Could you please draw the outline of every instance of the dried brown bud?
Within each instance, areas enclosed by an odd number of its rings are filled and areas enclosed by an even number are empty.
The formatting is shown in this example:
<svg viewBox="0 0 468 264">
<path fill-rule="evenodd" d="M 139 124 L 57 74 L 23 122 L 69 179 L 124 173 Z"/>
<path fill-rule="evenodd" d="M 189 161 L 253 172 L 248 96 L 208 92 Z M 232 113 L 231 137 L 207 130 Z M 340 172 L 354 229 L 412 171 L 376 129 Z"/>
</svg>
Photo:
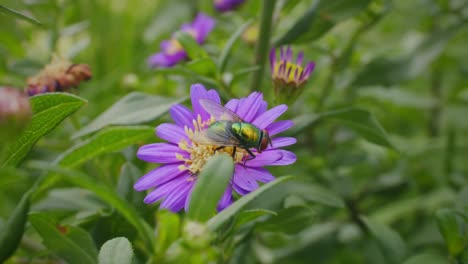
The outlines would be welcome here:
<svg viewBox="0 0 468 264">
<path fill-rule="evenodd" d="M 69 91 L 71 88 L 76 87 L 83 81 L 89 80 L 92 76 L 90 67 L 86 64 L 74 64 L 64 59 L 54 58 L 51 64 L 45 66 L 43 70 L 36 75 L 28 78 L 27 81 L 27 86 L 26 90 L 28 95 L 32 96 L 37 94 L 51 92 L 60 92 Z"/>
</svg>

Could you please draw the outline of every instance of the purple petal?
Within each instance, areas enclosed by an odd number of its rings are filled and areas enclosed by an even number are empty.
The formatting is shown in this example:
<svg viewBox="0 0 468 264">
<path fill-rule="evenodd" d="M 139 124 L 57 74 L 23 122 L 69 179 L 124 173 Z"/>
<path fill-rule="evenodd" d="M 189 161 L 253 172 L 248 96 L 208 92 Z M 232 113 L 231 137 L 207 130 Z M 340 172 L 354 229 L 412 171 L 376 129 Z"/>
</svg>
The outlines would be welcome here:
<svg viewBox="0 0 468 264">
<path fill-rule="evenodd" d="M 184 163 L 174 163 L 172 164 L 163 165 L 149 172 L 143 176 L 135 183 L 134 188 L 135 190 L 140 191 L 152 188 L 163 184 L 175 178 L 183 173 L 187 173 L 188 172 L 179 170 L 178 166 Z"/>
<path fill-rule="evenodd" d="M 288 46 L 286 52 L 286 60 L 289 62 L 293 61 L 292 60 L 292 50 L 290 46 Z"/>
<path fill-rule="evenodd" d="M 190 142 L 190 141 L 185 132 L 184 129 L 179 126 L 175 125 L 176 124 L 163 123 L 156 128 L 156 135 L 162 139 L 163 139 L 171 143 L 178 144 L 181 140 L 185 140 L 186 142 Z"/>
<path fill-rule="evenodd" d="M 255 119 L 252 123 L 261 129 L 264 129 L 270 125 L 276 119 L 284 113 L 288 108 L 285 104 L 274 107 L 265 112 Z"/>
<path fill-rule="evenodd" d="M 194 182 L 187 179 L 187 180 L 174 187 L 173 191 L 169 193 L 168 194 L 164 199 L 160 206 L 160 208 L 166 208 L 174 212 L 178 212 L 179 211 L 184 207 L 186 199 L 188 194 L 192 188 Z"/>
<path fill-rule="evenodd" d="M 151 192 L 145 197 L 144 202 L 148 204 L 153 203 L 165 197 L 168 193 L 173 192 L 175 187 L 186 181 L 187 181 L 190 176 L 190 175 L 187 171 L 186 173 L 175 178 L 171 180 L 160 186 Z"/>
<path fill-rule="evenodd" d="M 241 99 L 239 103 L 238 108 L 236 113 L 245 121 L 250 123 L 257 113 L 259 109 L 262 105 L 263 97 L 263 93 L 254 92 L 251 94 L 246 98 Z"/>
<path fill-rule="evenodd" d="M 191 88 L 190 94 L 191 94 L 192 107 L 196 116 L 199 113 L 202 118 L 202 120 L 206 120 L 210 118 L 210 116 L 201 105 L 199 102 L 200 99 L 207 99 L 220 103 L 220 98 L 218 94 L 215 90 L 209 90 L 208 92 L 202 84 L 195 84 L 191 86 Z"/>
<path fill-rule="evenodd" d="M 270 51 L 269 57 L 270 59 L 270 66 L 272 74 L 274 73 L 275 66 L 276 60 L 276 52 L 275 48 L 272 48 Z"/>
<path fill-rule="evenodd" d="M 271 165 L 277 165 L 275 166 L 284 165 L 289 165 L 295 162 L 297 159 L 296 155 L 293 152 L 285 150 L 270 150 L 268 151 L 275 152 L 279 152 L 282 154 L 282 158 L 270 164 Z M 267 152 L 266 150 L 265 152 Z"/>
<path fill-rule="evenodd" d="M 194 31 L 195 29 L 196 35 L 196 39 L 199 44 L 202 44 L 206 38 L 208 34 L 212 31 L 216 23 L 214 19 L 202 13 L 199 13 L 192 23 L 192 27 Z"/>
<path fill-rule="evenodd" d="M 237 184 L 233 183 L 232 182 L 232 186 L 235 192 L 243 196 L 244 195 L 248 194 L 250 191 L 245 190 L 238 186 Z"/>
<path fill-rule="evenodd" d="M 235 184 L 241 188 L 245 190 L 250 192 L 258 188 L 258 184 L 255 179 L 255 178 L 248 174 L 251 172 L 244 166 L 242 165 L 236 165 L 235 168 L 234 174 L 232 179 Z"/>
<path fill-rule="evenodd" d="M 275 177 L 267 170 L 263 168 L 248 168 L 247 166 L 248 175 L 253 178 L 257 181 L 259 181 L 265 183 L 269 182 L 275 179 Z"/>
<path fill-rule="evenodd" d="M 227 207 L 232 203 L 232 187 L 229 185 L 228 185 L 224 193 L 217 206 L 217 210 L 220 211 L 221 211 Z"/>
<path fill-rule="evenodd" d="M 280 50 L 280 61 L 281 61 L 285 60 L 284 49 L 284 47 L 281 47 Z"/>
<path fill-rule="evenodd" d="M 245 165 L 249 167 L 260 167 L 270 165 L 276 162 L 281 159 L 283 154 L 280 152 L 276 150 L 265 150 L 264 152 L 257 154 L 255 158 L 246 162 Z"/>
<path fill-rule="evenodd" d="M 189 154 L 183 151 L 177 146 L 173 144 L 165 143 L 155 143 L 153 144 L 145 145 L 140 147 L 137 153 L 137 157 L 142 160 L 147 162 L 158 163 L 172 163 L 179 162 L 182 160 L 177 159 L 176 154 L 179 154 L 188 159 Z"/>
<path fill-rule="evenodd" d="M 215 0 L 214 3 L 216 10 L 220 12 L 225 12 L 230 11 L 234 9 L 238 6 L 242 4 L 245 0 Z"/>
<path fill-rule="evenodd" d="M 267 149 L 271 149 L 275 148 L 275 149 L 295 144 L 297 142 L 296 138 L 290 137 L 278 137 L 272 139 L 272 146 Z"/>
<path fill-rule="evenodd" d="M 307 78 L 311 74 L 315 67 L 315 63 L 313 62 L 309 62 L 304 69 L 304 74 L 306 77 Z"/>
<path fill-rule="evenodd" d="M 280 120 L 282 121 L 275 122 L 269 125 L 266 129 L 268 132 L 270 136 L 272 136 L 274 135 L 282 132 L 285 131 L 290 128 L 294 125 L 294 122 L 290 120 Z"/>
<path fill-rule="evenodd" d="M 172 118 L 178 126 L 182 127 L 186 126 L 193 129 L 193 121 L 195 118 L 193 114 L 188 108 L 184 106 L 179 104 L 175 104 L 170 108 L 169 112 Z"/>
<path fill-rule="evenodd" d="M 301 53 L 300 51 L 297 57 L 296 63 L 297 65 L 301 65 L 303 61 L 304 54 L 301 50 Z"/>
<path fill-rule="evenodd" d="M 239 102 L 239 99 L 232 99 L 226 103 L 225 107 L 229 109 L 234 112 L 236 112 Z"/>
</svg>

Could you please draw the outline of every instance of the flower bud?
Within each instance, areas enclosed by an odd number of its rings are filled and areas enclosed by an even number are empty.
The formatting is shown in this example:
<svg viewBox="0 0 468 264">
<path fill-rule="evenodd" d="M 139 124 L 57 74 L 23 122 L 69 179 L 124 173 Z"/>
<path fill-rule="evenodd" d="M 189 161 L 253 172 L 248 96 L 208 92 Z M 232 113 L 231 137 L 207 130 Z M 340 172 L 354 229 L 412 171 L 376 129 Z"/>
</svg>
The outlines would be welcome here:
<svg viewBox="0 0 468 264">
<path fill-rule="evenodd" d="M 182 236 L 186 245 L 191 248 L 196 249 L 200 249 L 208 247 L 212 239 L 212 235 L 210 231 L 207 226 L 201 223 L 192 221 L 187 221 L 183 229 L 183 233 Z"/>
<path fill-rule="evenodd" d="M 11 140 L 17 137 L 26 127 L 29 123 L 31 118 L 32 113 L 30 103 L 28 97 L 21 92 L 17 89 L 6 87 L 0 87 L 0 141 L 2 142 Z"/>
<path fill-rule="evenodd" d="M 270 63 L 276 98 L 280 101 L 283 99 L 286 101 L 290 101 L 295 99 L 302 93 L 303 87 L 307 82 L 315 66 L 315 62 L 308 62 L 305 67 L 302 65 L 304 56 L 303 52 L 299 53 L 294 64 L 292 50 L 289 46 L 285 50 L 282 46 L 280 49 L 280 57 L 278 61 L 276 59 L 276 50 L 272 49 L 270 53 Z"/>
</svg>

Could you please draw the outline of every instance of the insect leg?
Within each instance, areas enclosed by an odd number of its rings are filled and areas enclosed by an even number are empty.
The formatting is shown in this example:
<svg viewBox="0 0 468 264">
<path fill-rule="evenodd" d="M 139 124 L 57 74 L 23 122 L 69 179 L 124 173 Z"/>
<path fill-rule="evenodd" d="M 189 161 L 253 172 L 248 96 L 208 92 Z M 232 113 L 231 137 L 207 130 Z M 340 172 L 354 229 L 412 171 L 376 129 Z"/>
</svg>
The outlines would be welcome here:
<svg viewBox="0 0 468 264">
<path fill-rule="evenodd" d="M 244 166 L 246 163 L 246 162 L 255 158 L 256 158 L 256 156 L 253 152 L 248 149 L 244 149 L 248 152 L 248 154 L 251 156 L 244 161 Z"/>
</svg>

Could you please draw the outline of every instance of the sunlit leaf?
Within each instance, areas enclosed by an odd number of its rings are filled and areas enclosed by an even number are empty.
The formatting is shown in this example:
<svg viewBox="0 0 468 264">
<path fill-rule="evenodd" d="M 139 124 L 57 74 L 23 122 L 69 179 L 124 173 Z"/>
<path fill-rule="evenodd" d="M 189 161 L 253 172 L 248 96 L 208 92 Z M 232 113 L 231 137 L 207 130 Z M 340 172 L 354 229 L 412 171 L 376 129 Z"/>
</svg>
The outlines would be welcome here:
<svg viewBox="0 0 468 264">
<path fill-rule="evenodd" d="M 132 125 L 145 123 L 157 119 L 169 111 L 170 107 L 174 104 L 180 103 L 186 100 L 186 98 L 169 98 L 146 94 L 138 92 L 134 92 L 127 95 L 115 103 L 104 112 L 80 130 L 73 135 L 74 138 L 83 136 L 92 133 L 110 125 Z"/>
<path fill-rule="evenodd" d="M 65 93 L 49 93 L 47 94 L 38 95 L 31 98 L 31 106 L 33 111 L 33 115 L 31 123 L 28 127 L 13 144 L 9 145 L 7 155 L 8 158 L 4 161 L 2 166 L 17 166 L 32 148 L 39 139 L 57 126 L 65 118 L 73 113 L 85 104 L 85 100 L 77 96 Z"/>
</svg>

